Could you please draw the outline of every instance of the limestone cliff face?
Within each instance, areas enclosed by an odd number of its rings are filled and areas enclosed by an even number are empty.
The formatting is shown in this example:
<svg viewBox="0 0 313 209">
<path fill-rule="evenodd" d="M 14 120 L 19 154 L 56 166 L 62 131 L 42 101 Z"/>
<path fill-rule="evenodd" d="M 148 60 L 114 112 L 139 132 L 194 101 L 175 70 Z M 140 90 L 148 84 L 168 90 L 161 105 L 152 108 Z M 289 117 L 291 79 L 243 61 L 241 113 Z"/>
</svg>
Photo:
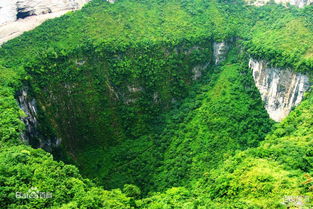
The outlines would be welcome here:
<svg viewBox="0 0 313 209">
<path fill-rule="evenodd" d="M 0 25 L 6 23 L 15 21 L 20 18 L 25 18 L 29 16 L 35 15 L 39 15 L 44 14 L 57 12 L 65 10 L 73 10 L 81 8 L 81 7 L 90 0 L 1 0 L 0 5 Z"/>
<path fill-rule="evenodd" d="M 0 25 L 8 22 L 12 22 L 16 20 L 17 16 L 17 12 L 16 1 L 12 0 L 1 0 L 0 3 Z"/>
<path fill-rule="evenodd" d="M 69 11 L 80 9 L 84 5 L 91 0 L 0 0 L 0 45 L 7 41 L 16 37 L 22 34 L 23 32 L 28 31 L 33 29 L 42 23 L 46 20 L 61 16 L 62 15 Z"/>
<path fill-rule="evenodd" d="M 49 137 L 43 136 L 40 130 L 39 131 L 38 114 L 36 100 L 30 96 L 29 97 L 28 88 L 24 87 L 21 91 L 17 93 L 17 100 L 20 107 L 24 112 L 26 116 L 22 118 L 23 123 L 24 122 L 26 129 L 21 135 L 23 142 L 38 148 L 42 148 L 50 152 L 54 149 L 52 148 L 58 147 L 61 143 L 61 139 L 54 136 L 53 137 Z"/>
<path fill-rule="evenodd" d="M 313 4 L 313 0 L 274 0 L 274 2 L 278 4 L 282 4 L 286 6 L 290 5 L 295 6 L 301 8 L 302 8 L 309 5 Z M 246 0 L 248 4 L 256 6 L 262 6 L 270 2 L 270 0 Z"/>
<path fill-rule="evenodd" d="M 20 107 L 24 112 L 26 116 L 22 118 L 23 121 L 26 127 L 26 130 L 21 135 L 24 142 L 29 143 L 29 138 L 34 138 L 36 134 L 37 120 L 37 115 L 36 100 L 34 99 L 30 99 L 28 96 L 27 89 L 24 88 L 21 92 L 18 93 L 18 95 L 17 99 Z"/>
<path fill-rule="evenodd" d="M 259 60 L 250 59 L 249 63 L 249 67 L 253 70 L 253 76 L 255 83 L 261 94 L 262 99 L 265 103 L 265 107 L 270 117 L 274 120 L 278 122 L 285 118 L 290 112 L 293 107 L 297 105 L 302 101 L 304 93 L 308 90 L 310 86 L 309 79 L 307 76 L 299 73 L 295 73 L 288 69 L 284 69 L 274 68 L 270 67 L 265 61 Z"/>
<path fill-rule="evenodd" d="M 229 48 L 228 44 L 224 41 L 225 42 L 214 42 L 213 45 L 213 55 L 214 61 L 216 65 L 220 64 L 221 62 L 225 60 L 227 52 L 228 52 Z"/>
</svg>

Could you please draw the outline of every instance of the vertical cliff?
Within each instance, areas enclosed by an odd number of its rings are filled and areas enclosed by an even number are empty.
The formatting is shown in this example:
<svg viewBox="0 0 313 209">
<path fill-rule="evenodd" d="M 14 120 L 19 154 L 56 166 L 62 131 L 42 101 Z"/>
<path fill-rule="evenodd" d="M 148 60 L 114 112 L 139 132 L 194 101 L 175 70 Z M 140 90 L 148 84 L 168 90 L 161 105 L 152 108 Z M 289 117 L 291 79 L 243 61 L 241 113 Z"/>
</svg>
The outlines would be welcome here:
<svg viewBox="0 0 313 209">
<path fill-rule="evenodd" d="M 278 122 L 282 120 L 288 115 L 292 108 L 299 104 L 302 100 L 305 92 L 309 89 L 310 85 L 308 76 L 299 73 L 295 73 L 288 69 L 283 69 L 270 67 L 266 61 L 250 59 L 249 63 L 249 67 L 253 70 L 253 76 L 255 83 L 261 94 L 262 99 L 265 103 L 265 107 L 270 117 L 274 120 Z"/>
<path fill-rule="evenodd" d="M 213 55 L 214 61 L 216 65 L 220 64 L 221 62 L 225 60 L 226 56 L 227 53 L 229 49 L 229 44 L 228 46 L 227 42 L 223 41 L 224 42 L 214 42 L 213 45 Z"/>
</svg>

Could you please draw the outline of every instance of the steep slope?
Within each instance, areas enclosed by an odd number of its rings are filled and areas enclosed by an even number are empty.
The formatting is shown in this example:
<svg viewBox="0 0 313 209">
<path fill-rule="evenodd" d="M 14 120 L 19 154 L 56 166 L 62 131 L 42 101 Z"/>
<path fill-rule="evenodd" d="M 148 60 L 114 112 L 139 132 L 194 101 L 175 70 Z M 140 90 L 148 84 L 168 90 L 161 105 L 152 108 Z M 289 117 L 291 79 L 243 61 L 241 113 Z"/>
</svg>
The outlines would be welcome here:
<svg viewBox="0 0 313 209">
<path fill-rule="evenodd" d="M 132 183 L 140 186 L 144 192 L 167 189 L 167 187 L 189 185 L 204 173 L 214 168 L 225 159 L 234 154 L 235 150 L 241 150 L 258 145 L 259 141 L 263 140 L 266 134 L 270 129 L 271 123 L 264 109 L 260 96 L 255 87 L 249 69 L 238 64 L 229 64 L 220 68 L 209 68 L 203 82 L 196 85 L 187 98 L 172 111 L 165 114 L 152 124 L 154 128 L 150 134 L 146 134 L 135 140 L 129 140 L 108 149 L 92 148 L 89 152 L 81 153 L 79 161 L 84 172 L 89 170 L 89 176 L 96 179 L 109 188 L 119 187 L 126 183 Z M 228 60 L 240 59 L 233 54 L 238 52 L 234 49 Z M 94 161 L 91 159 L 99 159 Z"/>
<path fill-rule="evenodd" d="M 220 167 L 203 173 L 192 185 L 192 189 L 188 189 L 180 187 L 170 189 L 163 193 L 155 193 L 149 197 L 138 201 L 137 204 L 143 207 L 150 208 L 164 208 L 168 207 L 183 208 L 193 207 L 220 208 L 311 208 L 313 204 L 312 198 L 312 177 L 307 174 L 312 174 L 312 118 L 313 113 L 312 104 L 312 93 L 310 92 L 306 97 L 305 101 L 300 105 L 281 123 L 276 125 L 259 147 L 255 148 L 250 148 L 244 151 L 238 152 L 235 156 L 231 157 L 218 166 Z"/>
<path fill-rule="evenodd" d="M 312 117 L 313 113 L 312 106 L 312 95 L 311 93 L 306 96 L 305 101 L 299 106 L 283 121 L 275 126 L 271 133 L 269 133 L 259 147 L 237 152 L 237 154 L 220 164 L 219 168 L 210 170 L 201 174 L 192 184 L 192 189 L 188 189 L 180 187 L 170 189 L 162 193 L 155 193 L 149 197 L 138 201 L 137 204 L 143 207 L 150 208 L 164 208 L 168 207 L 183 208 L 193 207 L 218 208 L 290 208 L 312 208 L 312 199 L 311 180 L 307 173 L 312 173 Z M 181 160 L 183 156 L 179 156 L 177 159 Z M 167 175 L 163 176 L 168 180 Z M 230 69 L 229 66 L 224 69 Z M 204 167 L 198 166 L 198 169 Z"/>
<path fill-rule="evenodd" d="M 99 208 L 113 207 L 122 208 L 131 208 L 131 199 L 124 194 L 119 190 L 109 191 L 105 191 L 101 188 L 97 187 L 89 180 L 82 178 L 75 166 L 65 164 L 54 160 L 51 154 L 39 149 L 35 149 L 23 144 L 20 140 L 20 132 L 24 129 L 24 125 L 19 118 L 25 115 L 19 108 L 13 95 L 16 88 L 20 86 L 17 73 L 11 69 L 1 67 L 0 74 L 0 146 L 0 208 L 59 208 L 63 206 L 66 208 L 84 208 L 88 207 Z"/>
<path fill-rule="evenodd" d="M 220 33 L 226 25 L 224 20 L 214 2 L 204 5 L 214 11 L 215 16 L 210 16 L 208 12 L 199 12 L 200 16 L 208 18 L 202 26 L 203 19 L 192 15 L 187 8 L 191 6 L 201 8 L 203 5 L 195 5 L 191 2 L 184 4 L 176 2 L 159 3 L 153 1 L 149 4 L 138 3 L 126 1 L 112 5 L 101 1 L 94 1 L 81 12 L 67 15 L 55 21 L 46 22 L 43 26 L 32 32 L 3 46 L 0 53 L 4 59 L 6 67 L 19 68 L 21 76 L 26 70 L 27 74 L 24 84 L 27 88 L 29 97 L 34 97 L 39 115 L 35 117 L 40 120 L 39 127 L 41 134 L 34 134 L 39 137 L 33 138 L 31 144 L 42 147 L 54 138 L 61 139 L 64 147 L 72 158 L 89 146 L 106 146 L 118 143 L 129 138 L 135 138 L 149 130 L 149 122 L 153 117 L 170 108 L 172 104 L 184 97 L 188 92 L 188 87 L 195 83 L 201 73 L 212 61 L 212 34 L 223 38 L 228 36 L 228 32 Z M 117 19 L 111 18 L 117 14 L 122 14 L 121 18 Z M 220 25 L 212 26 L 217 18 Z M 136 21 L 127 21 L 131 15 Z M 19 46 L 18 53 L 14 49 L 15 44 Z M 96 27 L 98 23 L 103 23 L 102 27 Z M 176 27 L 183 22 L 183 27 Z M 104 27 L 111 24 L 112 28 Z M 195 20 L 200 24 L 194 24 Z M 101 127 L 107 127 L 104 131 Z"/>
<path fill-rule="evenodd" d="M 176 123 L 172 133 L 165 133 L 163 141 L 169 141 L 169 146 L 164 155 L 164 160 L 163 165 L 159 168 L 161 173 L 157 175 L 155 182 L 158 182 L 158 187 L 173 185 L 175 186 L 184 185 L 187 180 L 192 182 L 206 172 L 214 168 L 234 153 L 235 150 L 241 150 L 253 146 L 257 146 L 259 141 L 263 139 L 267 131 L 269 131 L 271 124 L 266 113 L 263 108 L 261 100 L 252 80 L 248 69 L 237 64 L 228 63 L 221 67 L 221 72 L 211 88 L 206 92 L 203 88 L 202 102 L 199 97 L 195 100 L 200 103 L 194 107 L 191 105 L 194 109 L 185 116 L 181 115 L 182 119 L 178 118 L 179 114 L 175 115 L 173 123 Z M 183 108 L 188 108 L 188 103 L 184 103 Z M 232 56 L 235 61 L 238 57 Z"/>
</svg>

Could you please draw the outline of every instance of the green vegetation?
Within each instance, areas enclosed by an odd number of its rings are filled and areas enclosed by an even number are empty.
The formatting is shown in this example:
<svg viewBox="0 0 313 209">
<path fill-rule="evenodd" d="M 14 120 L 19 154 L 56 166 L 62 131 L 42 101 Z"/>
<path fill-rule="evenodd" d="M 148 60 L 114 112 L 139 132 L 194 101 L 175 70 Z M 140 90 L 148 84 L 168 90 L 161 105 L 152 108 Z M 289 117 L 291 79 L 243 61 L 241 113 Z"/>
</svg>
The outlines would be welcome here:
<svg viewBox="0 0 313 209">
<path fill-rule="evenodd" d="M 125 195 L 118 189 L 110 191 L 105 191 L 98 187 L 95 187 L 93 183 L 81 177 L 76 167 L 59 162 L 54 161 L 51 155 L 42 150 L 33 149 L 24 145 L 19 146 L 1 147 L 0 160 L 0 171 L 1 175 L 0 182 L 1 187 L 0 198 L 0 208 L 7 208 L 89 208 L 131 208 L 131 199 Z M 35 187 L 38 191 L 52 194 L 52 198 L 16 198 L 16 192 L 28 194 L 30 187 Z"/>
<path fill-rule="evenodd" d="M 94 148 L 85 153 L 81 153 L 79 161 L 83 170 L 91 177 L 96 178 L 99 182 L 112 188 L 119 187 L 127 182 L 141 186 L 143 192 L 154 190 L 163 190 L 171 186 L 180 186 L 193 184 L 192 180 L 213 168 L 233 154 L 235 150 L 242 150 L 252 146 L 257 146 L 259 141 L 264 139 L 266 133 L 270 130 L 271 124 L 260 100 L 259 94 L 254 86 L 249 70 L 237 64 L 229 64 L 222 68 L 215 69 L 199 84 L 195 86 L 189 97 L 185 99 L 182 103 L 157 121 L 156 128 L 152 134 L 142 136 L 135 140 L 128 140 L 108 149 Z M 235 49 L 230 56 L 235 58 Z M 110 165 L 105 164 L 110 161 Z"/>
<path fill-rule="evenodd" d="M 15 89 L 19 86 L 18 77 L 17 73 L 10 69 L 4 68 L 0 66 L 0 96 L 1 94 L 0 101 L 0 142 L 4 142 L 9 144 L 14 143 L 18 143 L 19 140 L 17 140 L 21 131 L 23 130 L 24 126 L 22 122 L 19 118 L 25 114 L 18 107 L 16 101 L 14 97 Z"/>
<path fill-rule="evenodd" d="M 301 200 L 309 209 L 312 195 L 310 180 L 305 184 L 306 176 L 312 175 L 313 155 L 312 145 L 313 133 L 313 95 L 309 92 L 304 102 L 291 113 L 283 122 L 276 124 L 268 118 L 247 63 L 249 56 L 265 59 L 279 67 L 291 67 L 295 70 L 310 73 L 313 67 L 312 6 L 302 10 L 273 5 L 257 8 L 235 1 L 167 0 L 121 0 L 112 5 L 101 0 L 94 0 L 80 11 L 67 14 L 60 18 L 46 22 L 41 26 L 7 43 L 0 48 L 0 208 L 185 208 L 281 208 L 292 207 Z M 34 149 L 21 143 L 20 136 L 25 128 L 20 118 L 25 116 L 15 100 L 16 94 L 23 86 L 27 86 L 29 95 L 37 100 L 39 125 L 38 130 L 45 139 L 55 135 L 62 139 L 62 147 L 53 151 L 53 156 L 40 149 Z M 231 49 L 222 63 L 214 66 L 213 43 L 225 41 Z M 33 187 L 43 192 L 51 192 L 54 197 L 46 199 L 17 199 L 15 192 L 26 193 Z M 287 196 L 294 196 L 297 201 L 289 200 Z"/>
<path fill-rule="evenodd" d="M 272 64 L 279 67 L 292 67 L 294 70 L 302 72 L 311 72 L 313 66 L 312 47 L 313 46 L 312 31 L 313 27 L 309 24 L 311 15 L 309 6 L 306 10 L 298 10 L 294 8 L 290 10 L 281 6 L 268 6 L 257 12 L 260 19 L 254 26 L 252 29 L 251 40 L 245 42 L 248 53 L 258 58 L 262 58 L 271 61 Z"/>
</svg>

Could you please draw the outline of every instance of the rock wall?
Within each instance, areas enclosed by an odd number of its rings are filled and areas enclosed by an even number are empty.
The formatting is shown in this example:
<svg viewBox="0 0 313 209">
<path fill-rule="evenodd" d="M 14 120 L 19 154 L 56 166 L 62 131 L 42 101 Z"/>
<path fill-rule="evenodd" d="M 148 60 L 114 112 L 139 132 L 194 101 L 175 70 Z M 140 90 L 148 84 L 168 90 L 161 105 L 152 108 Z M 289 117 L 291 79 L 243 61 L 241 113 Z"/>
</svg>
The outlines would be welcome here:
<svg viewBox="0 0 313 209">
<path fill-rule="evenodd" d="M 213 45 L 213 55 L 214 61 L 216 65 L 220 64 L 221 62 L 225 60 L 227 52 L 228 52 L 229 48 L 228 44 L 224 41 L 225 42 L 214 42 Z"/>
<path fill-rule="evenodd" d="M 290 5 L 295 6 L 299 8 L 302 8 L 309 5 L 313 4 L 313 0 L 274 0 L 274 2 L 278 4 L 282 4 L 286 6 Z M 248 4 L 256 6 L 262 6 L 270 2 L 270 0 L 246 0 Z"/>
<path fill-rule="evenodd" d="M 1 25 L 8 22 L 12 22 L 16 20 L 17 16 L 17 14 L 16 1 L 12 0 L 1 0 L 0 3 L 0 25 Z"/>
<path fill-rule="evenodd" d="M 61 139 L 56 137 L 46 137 L 42 135 L 39 129 L 39 125 L 37 117 L 38 117 L 36 100 L 28 95 L 28 88 L 24 87 L 17 95 L 17 100 L 20 107 L 24 112 L 26 116 L 22 118 L 23 123 L 24 122 L 26 129 L 21 135 L 23 142 L 37 148 L 42 148 L 50 152 L 52 151 L 54 147 L 58 147 L 61 143 Z"/>
<path fill-rule="evenodd" d="M 250 59 L 249 63 L 249 67 L 253 70 L 253 76 L 255 83 L 261 94 L 262 99 L 265 103 L 265 107 L 270 117 L 274 120 L 278 122 L 284 119 L 290 113 L 291 109 L 297 105 L 302 101 L 304 93 L 309 89 L 310 85 L 308 76 L 299 73 L 295 73 L 288 69 L 271 68 L 266 61 Z"/>
<path fill-rule="evenodd" d="M 29 16 L 45 14 L 49 13 L 53 13 L 65 10 L 74 10 L 79 9 L 86 3 L 91 0 L 1 0 L 0 5 L 0 25 L 6 23 L 15 21 L 20 18 L 25 18 Z"/>
<path fill-rule="evenodd" d="M 33 29 L 44 22 L 44 21 L 64 15 L 66 12 L 79 9 L 90 0 L 0 0 L 0 45 L 22 34 L 23 32 L 28 31 Z"/>
<path fill-rule="evenodd" d="M 18 95 L 18 102 L 21 109 L 23 110 L 26 115 L 26 116 L 22 118 L 23 121 L 26 127 L 26 128 L 25 132 L 21 135 L 24 142 L 29 143 L 29 139 L 30 137 L 34 137 L 36 135 L 36 131 L 35 131 L 37 124 L 37 112 L 36 103 L 35 99 L 31 99 L 31 101 L 28 97 L 28 94 L 26 89 L 23 89 Z"/>
<path fill-rule="evenodd" d="M 110 52 L 102 53 L 92 50 L 75 56 L 69 55 L 67 59 L 62 59 L 62 68 L 58 68 L 59 59 L 48 64 L 57 70 L 50 70 L 39 74 L 30 72 L 32 77 L 31 90 L 37 102 L 39 111 L 39 125 L 50 128 L 62 141 L 62 148 L 69 150 L 71 155 L 76 156 L 87 147 L 98 146 L 108 147 L 130 138 L 136 138 L 150 128 L 151 122 L 162 113 L 171 109 L 175 103 L 180 102 L 188 93 L 191 86 L 206 73 L 206 69 L 212 62 L 213 53 L 211 40 L 209 39 L 198 44 L 182 43 L 166 46 L 152 46 L 139 50 L 134 53 L 133 49 L 128 49 L 122 52 Z M 70 70 L 74 66 L 79 70 Z M 69 71 L 68 77 L 63 75 Z"/>
</svg>

